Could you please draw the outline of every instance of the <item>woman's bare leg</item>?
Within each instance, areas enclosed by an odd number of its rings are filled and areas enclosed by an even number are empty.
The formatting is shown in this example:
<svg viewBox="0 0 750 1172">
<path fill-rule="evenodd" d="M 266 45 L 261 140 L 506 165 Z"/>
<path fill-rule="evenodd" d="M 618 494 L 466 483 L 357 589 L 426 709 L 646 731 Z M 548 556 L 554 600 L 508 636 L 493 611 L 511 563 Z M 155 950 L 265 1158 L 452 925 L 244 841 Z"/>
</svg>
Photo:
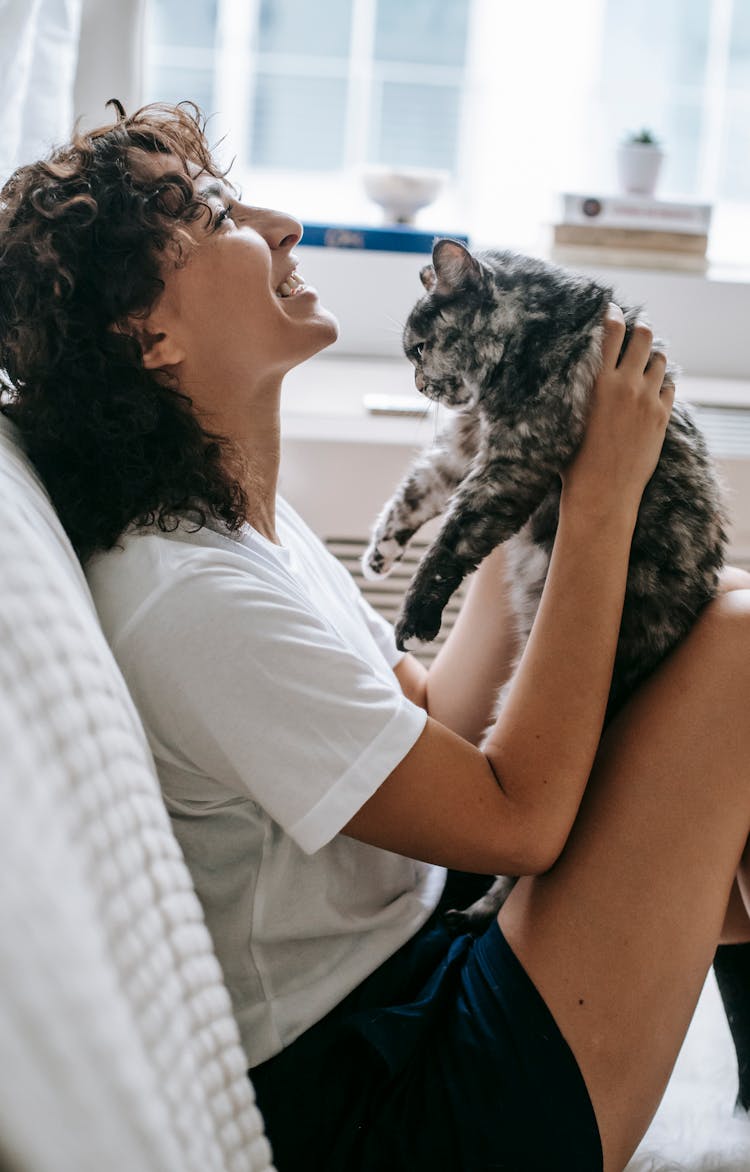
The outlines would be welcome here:
<svg viewBox="0 0 750 1172">
<path fill-rule="evenodd" d="M 733 885 L 720 937 L 719 943 L 728 945 L 750 943 L 750 916 L 743 898 L 737 880 Z M 750 999 L 750 986 L 747 993 Z M 744 877 L 746 869 L 742 867 Z"/>
<path fill-rule="evenodd" d="M 546 875 L 519 880 L 498 918 L 507 939 L 545 999 L 578 1060 L 596 1112 L 603 1144 L 605 1172 L 621 1172 L 642 1137 L 662 1096 L 720 938 L 736 876 L 747 899 L 750 883 L 743 857 L 750 826 L 750 592 L 741 589 L 711 603 L 688 638 L 641 689 L 605 734 L 579 816 L 562 856 Z"/>
</svg>

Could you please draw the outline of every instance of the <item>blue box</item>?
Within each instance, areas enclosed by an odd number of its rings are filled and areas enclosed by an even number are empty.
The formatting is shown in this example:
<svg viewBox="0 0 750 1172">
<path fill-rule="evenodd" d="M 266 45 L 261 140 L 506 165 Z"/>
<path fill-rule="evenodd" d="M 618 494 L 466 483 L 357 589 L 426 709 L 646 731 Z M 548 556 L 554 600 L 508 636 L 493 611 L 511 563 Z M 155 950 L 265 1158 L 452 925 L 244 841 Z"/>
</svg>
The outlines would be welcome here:
<svg viewBox="0 0 750 1172">
<path fill-rule="evenodd" d="M 314 223 L 303 223 L 304 231 L 301 244 L 305 246 L 357 250 L 365 250 L 431 254 L 434 241 L 444 236 L 468 245 L 468 236 L 459 233 L 427 231 L 407 225 L 366 226 Z"/>
</svg>

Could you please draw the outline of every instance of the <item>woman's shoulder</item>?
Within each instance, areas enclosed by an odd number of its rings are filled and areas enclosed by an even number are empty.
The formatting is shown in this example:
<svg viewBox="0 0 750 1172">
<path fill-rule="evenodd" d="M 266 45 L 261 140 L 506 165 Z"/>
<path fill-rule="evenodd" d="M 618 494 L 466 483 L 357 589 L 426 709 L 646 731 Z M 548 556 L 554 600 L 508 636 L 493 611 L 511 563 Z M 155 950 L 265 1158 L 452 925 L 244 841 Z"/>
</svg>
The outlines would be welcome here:
<svg viewBox="0 0 750 1172">
<path fill-rule="evenodd" d="M 156 524 L 145 526 L 131 525 L 123 532 L 111 548 L 97 551 L 84 563 L 84 571 L 88 580 L 105 580 L 111 577 L 135 576 L 136 567 L 145 582 L 154 576 L 158 578 L 201 555 L 201 551 L 230 551 L 236 546 L 230 535 L 224 535 L 204 525 L 200 526 L 189 517 L 175 519 L 174 525 L 162 530 Z"/>
<path fill-rule="evenodd" d="M 183 517 L 164 531 L 156 525 L 128 527 L 112 548 L 93 554 L 83 567 L 101 622 L 110 642 L 116 641 L 138 615 L 142 617 L 159 602 L 164 605 L 187 593 L 197 606 L 201 603 L 214 609 L 224 588 L 236 597 L 236 586 L 241 583 L 243 600 L 287 597 L 299 600 L 298 557 L 304 546 L 318 541 L 295 511 L 283 501 L 279 505 L 280 530 L 285 544 L 277 547 L 247 525 L 232 533 L 219 521 L 199 525 L 193 517 Z"/>
<path fill-rule="evenodd" d="M 252 563 L 238 538 L 205 525 L 200 527 L 188 518 L 181 518 L 172 529 L 162 530 L 156 525 L 127 528 L 110 549 L 96 552 L 84 564 L 84 571 L 101 623 L 110 642 L 114 642 L 136 614 L 144 612 L 159 599 L 179 590 L 186 579 L 199 577 L 206 581 L 211 574 L 220 575 L 228 569 L 252 574 Z"/>
</svg>

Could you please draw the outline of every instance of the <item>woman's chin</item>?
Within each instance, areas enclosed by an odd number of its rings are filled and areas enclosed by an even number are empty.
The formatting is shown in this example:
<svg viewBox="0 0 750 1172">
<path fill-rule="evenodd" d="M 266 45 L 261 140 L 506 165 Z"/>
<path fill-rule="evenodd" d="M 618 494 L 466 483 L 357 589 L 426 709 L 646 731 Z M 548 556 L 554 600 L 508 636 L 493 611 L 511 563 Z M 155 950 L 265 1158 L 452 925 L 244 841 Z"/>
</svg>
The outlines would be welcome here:
<svg viewBox="0 0 750 1172">
<path fill-rule="evenodd" d="M 311 339 L 315 343 L 315 348 L 311 353 L 316 353 L 330 346 L 339 338 L 339 323 L 337 318 L 328 310 L 321 306 L 315 314 L 315 332 Z"/>
<path fill-rule="evenodd" d="M 316 311 L 314 316 L 305 323 L 305 334 L 303 343 L 297 348 L 297 352 L 290 356 L 288 370 L 306 361 L 335 343 L 339 335 L 339 323 L 335 316 L 321 306 Z"/>
</svg>

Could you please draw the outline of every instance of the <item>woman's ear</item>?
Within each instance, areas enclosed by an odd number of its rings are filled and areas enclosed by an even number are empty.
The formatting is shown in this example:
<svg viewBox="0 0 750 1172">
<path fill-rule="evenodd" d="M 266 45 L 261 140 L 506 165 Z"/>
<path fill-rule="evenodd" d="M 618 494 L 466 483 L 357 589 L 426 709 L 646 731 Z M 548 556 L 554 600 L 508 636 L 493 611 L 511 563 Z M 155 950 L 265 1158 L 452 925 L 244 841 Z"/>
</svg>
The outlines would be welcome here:
<svg viewBox="0 0 750 1172">
<path fill-rule="evenodd" d="M 184 359 L 184 351 L 171 334 L 163 331 L 150 332 L 144 329 L 138 337 L 142 350 L 144 369 L 155 369 L 176 365 Z"/>
<path fill-rule="evenodd" d="M 171 331 L 160 328 L 160 324 L 150 319 L 128 319 L 127 323 L 117 323 L 111 327 L 115 331 L 125 334 L 135 339 L 141 345 L 143 367 L 150 370 L 177 365 L 185 358 L 184 350 Z"/>
</svg>

